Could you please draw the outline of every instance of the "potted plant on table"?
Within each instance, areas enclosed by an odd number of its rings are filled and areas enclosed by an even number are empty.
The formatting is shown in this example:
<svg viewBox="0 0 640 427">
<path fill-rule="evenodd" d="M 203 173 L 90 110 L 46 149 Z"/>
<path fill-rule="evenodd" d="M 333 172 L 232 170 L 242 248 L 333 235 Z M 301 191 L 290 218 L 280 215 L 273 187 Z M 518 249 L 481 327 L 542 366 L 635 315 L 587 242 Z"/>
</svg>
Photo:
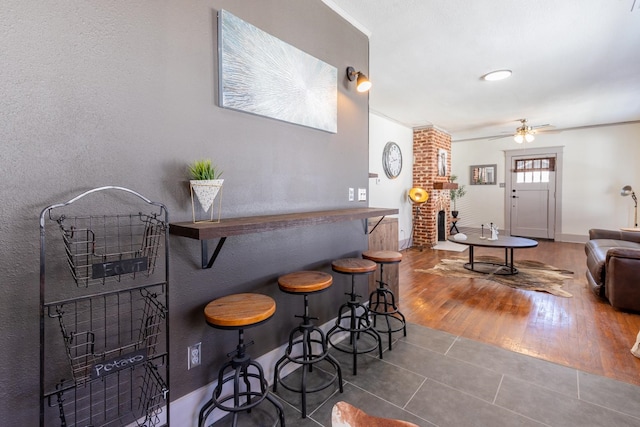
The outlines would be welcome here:
<svg viewBox="0 0 640 427">
<path fill-rule="evenodd" d="M 220 178 L 223 172 L 215 166 L 210 159 L 201 159 L 193 162 L 188 167 L 190 178 L 190 186 L 192 202 L 193 217 L 193 221 L 196 222 L 194 199 L 194 193 L 202 208 L 206 213 L 211 208 L 215 199 L 222 187 L 224 180 Z M 214 209 L 211 209 L 211 221 L 213 221 L 213 213 Z M 220 216 L 218 213 L 218 222 Z"/>
<path fill-rule="evenodd" d="M 457 218 L 458 214 L 457 205 L 457 200 L 463 197 L 466 193 L 465 185 L 459 185 L 457 189 L 450 189 L 450 198 L 453 204 L 453 209 L 451 213 L 454 218 Z M 452 183 L 456 181 L 457 177 L 456 175 L 451 175 L 450 180 Z"/>
</svg>

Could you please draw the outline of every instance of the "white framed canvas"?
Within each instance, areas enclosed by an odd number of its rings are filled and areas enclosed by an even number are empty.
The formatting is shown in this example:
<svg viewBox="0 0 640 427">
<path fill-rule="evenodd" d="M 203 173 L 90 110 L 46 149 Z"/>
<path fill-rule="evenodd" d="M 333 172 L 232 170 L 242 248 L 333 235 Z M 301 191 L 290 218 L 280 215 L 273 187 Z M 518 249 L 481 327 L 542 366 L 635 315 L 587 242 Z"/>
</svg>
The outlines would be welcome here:
<svg viewBox="0 0 640 427">
<path fill-rule="evenodd" d="M 272 118 L 333 133 L 337 133 L 337 68 L 330 65 L 272 36 L 224 10 L 218 12 L 219 85 L 220 106 L 227 108 Z"/>
</svg>

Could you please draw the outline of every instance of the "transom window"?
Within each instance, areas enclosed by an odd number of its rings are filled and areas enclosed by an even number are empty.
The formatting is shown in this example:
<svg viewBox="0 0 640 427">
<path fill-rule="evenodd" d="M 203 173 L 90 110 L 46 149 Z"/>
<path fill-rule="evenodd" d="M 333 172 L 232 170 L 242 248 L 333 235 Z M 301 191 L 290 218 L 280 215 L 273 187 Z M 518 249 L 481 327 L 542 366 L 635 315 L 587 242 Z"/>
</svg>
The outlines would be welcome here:
<svg viewBox="0 0 640 427">
<path fill-rule="evenodd" d="M 522 160 L 516 160 L 514 171 L 516 174 L 516 183 L 548 183 L 549 181 L 550 173 L 555 171 L 555 158 L 551 157 L 545 158 L 538 158 Z"/>
</svg>

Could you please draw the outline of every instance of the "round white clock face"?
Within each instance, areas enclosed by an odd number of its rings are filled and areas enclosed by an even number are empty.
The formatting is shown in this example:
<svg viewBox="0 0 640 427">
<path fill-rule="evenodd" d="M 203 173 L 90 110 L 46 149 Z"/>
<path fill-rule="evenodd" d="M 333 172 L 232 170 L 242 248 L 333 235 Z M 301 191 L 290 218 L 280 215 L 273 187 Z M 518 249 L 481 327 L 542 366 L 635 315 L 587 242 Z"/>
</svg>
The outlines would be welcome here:
<svg viewBox="0 0 640 427">
<path fill-rule="evenodd" d="M 383 168 L 388 178 L 393 179 L 398 177 L 402 169 L 402 153 L 400 147 L 394 142 L 388 142 L 385 146 L 382 157 Z"/>
</svg>

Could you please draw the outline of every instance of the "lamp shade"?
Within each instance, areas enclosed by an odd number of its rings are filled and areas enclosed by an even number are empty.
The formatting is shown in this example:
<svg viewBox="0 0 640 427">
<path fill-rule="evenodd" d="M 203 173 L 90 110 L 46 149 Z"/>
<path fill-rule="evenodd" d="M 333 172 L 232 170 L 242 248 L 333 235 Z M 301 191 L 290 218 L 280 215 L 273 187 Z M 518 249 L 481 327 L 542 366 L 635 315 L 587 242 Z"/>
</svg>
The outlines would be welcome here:
<svg viewBox="0 0 640 427">
<path fill-rule="evenodd" d="M 427 201 L 429 196 L 426 190 L 423 189 L 418 187 L 413 187 L 415 188 L 410 189 L 408 194 L 409 198 L 412 202 L 417 204 L 421 204 Z"/>
<path fill-rule="evenodd" d="M 360 72 L 358 72 L 357 83 L 357 91 L 360 92 L 365 92 L 369 90 L 373 84 L 368 80 L 367 76 Z"/>
</svg>

